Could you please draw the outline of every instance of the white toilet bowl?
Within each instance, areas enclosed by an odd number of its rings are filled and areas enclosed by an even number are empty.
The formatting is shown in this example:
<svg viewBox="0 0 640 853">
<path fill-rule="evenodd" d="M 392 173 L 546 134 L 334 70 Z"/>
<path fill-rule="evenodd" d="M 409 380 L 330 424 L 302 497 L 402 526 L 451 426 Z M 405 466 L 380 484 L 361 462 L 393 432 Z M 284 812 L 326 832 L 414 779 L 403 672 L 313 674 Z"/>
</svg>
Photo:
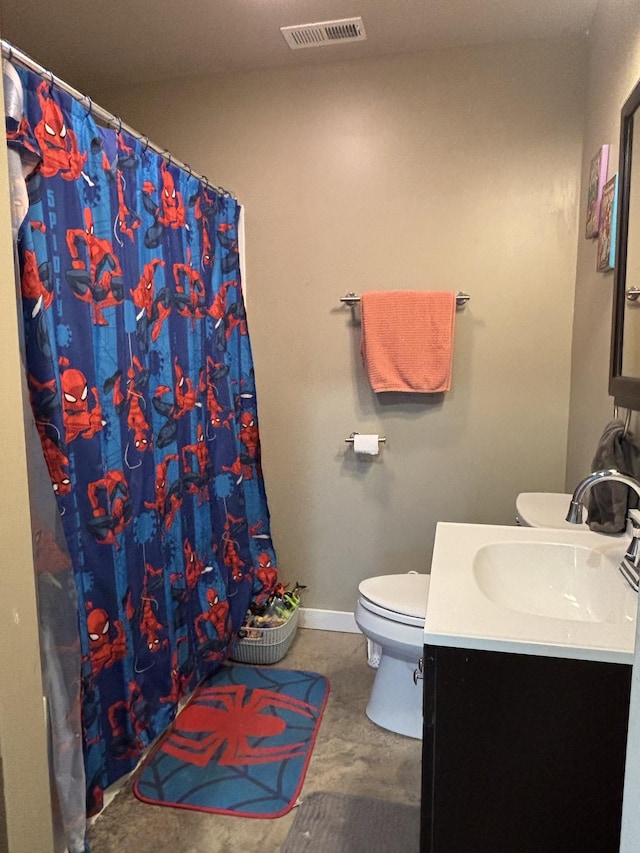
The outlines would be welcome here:
<svg viewBox="0 0 640 853">
<path fill-rule="evenodd" d="M 371 721 L 385 729 L 417 739 L 422 739 L 422 680 L 416 676 L 423 649 L 423 636 L 430 576 L 411 572 L 404 575 L 387 575 L 366 579 L 359 586 L 359 598 L 355 612 L 355 621 L 368 641 L 370 662 L 377 670 L 371 694 L 365 712 Z"/>
</svg>

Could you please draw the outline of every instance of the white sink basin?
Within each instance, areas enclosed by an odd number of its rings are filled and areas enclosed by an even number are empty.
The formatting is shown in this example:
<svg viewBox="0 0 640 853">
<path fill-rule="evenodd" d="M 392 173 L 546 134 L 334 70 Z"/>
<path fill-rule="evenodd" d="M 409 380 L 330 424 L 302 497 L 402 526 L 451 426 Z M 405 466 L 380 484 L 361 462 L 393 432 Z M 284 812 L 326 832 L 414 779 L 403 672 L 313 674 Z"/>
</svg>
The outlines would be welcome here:
<svg viewBox="0 0 640 853">
<path fill-rule="evenodd" d="M 575 527 L 571 525 L 565 520 L 572 496 L 568 494 L 533 492 L 519 493 L 516 499 L 516 519 L 524 526 L 589 531 L 587 525 Z M 586 510 L 583 510 L 583 518 L 586 522 Z"/>
<path fill-rule="evenodd" d="M 473 563 L 473 574 L 478 587 L 487 598 L 496 604 L 510 610 L 555 619 L 594 622 L 618 622 L 633 621 L 635 613 L 634 600 L 627 595 L 624 585 L 612 581 L 610 561 L 600 552 L 587 547 L 565 543 L 547 542 L 500 542 L 482 546 L 475 555 Z"/>
<path fill-rule="evenodd" d="M 583 508 L 583 525 L 574 525 L 566 521 L 572 495 L 559 493 L 526 492 L 518 494 L 516 501 L 516 519 L 518 523 L 528 527 L 541 528 L 564 529 L 574 533 L 581 532 L 591 532 L 586 524 L 587 516 L 587 511 Z M 601 537 L 605 534 L 597 534 Z M 626 534 L 618 534 L 622 537 Z"/>
<path fill-rule="evenodd" d="M 425 643 L 429 644 L 631 664 L 635 642 L 635 622 L 638 597 L 617 569 L 627 545 L 627 536 L 609 537 L 589 531 L 446 523 L 438 523 L 436 532 L 424 634 Z"/>
</svg>

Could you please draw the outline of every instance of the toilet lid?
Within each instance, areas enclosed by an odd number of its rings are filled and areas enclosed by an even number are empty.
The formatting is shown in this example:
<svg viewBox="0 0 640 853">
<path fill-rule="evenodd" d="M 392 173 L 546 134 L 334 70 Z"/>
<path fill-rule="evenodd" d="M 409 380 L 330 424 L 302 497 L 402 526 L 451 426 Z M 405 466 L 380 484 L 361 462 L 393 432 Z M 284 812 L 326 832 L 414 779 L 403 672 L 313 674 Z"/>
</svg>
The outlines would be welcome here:
<svg viewBox="0 0 640 853">
<path fill-rule="evenodd" d="M 399 621 L 405 621 L 410 624 L 423 625 L 425 620 L 430 576 L 425 574 L 412 573 L 400 575 L 387 575 L 370 578 L 360 582 L 359 589 L 362 605 L 381 615 L 389 614 L 389 618 L 395 618 Z"/>
</svg>

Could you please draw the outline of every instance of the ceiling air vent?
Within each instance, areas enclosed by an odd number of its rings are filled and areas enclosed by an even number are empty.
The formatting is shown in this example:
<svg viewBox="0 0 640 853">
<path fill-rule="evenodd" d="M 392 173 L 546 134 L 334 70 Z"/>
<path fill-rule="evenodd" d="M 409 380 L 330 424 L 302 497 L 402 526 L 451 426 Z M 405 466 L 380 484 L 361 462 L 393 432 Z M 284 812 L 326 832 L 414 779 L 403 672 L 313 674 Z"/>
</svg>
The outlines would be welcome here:
<svg viewBox="0 0 640 853">
<path fill-rule="evenodd" d="M 367 40 L 362 18 L 353 18 L 280 28 L 285 39 L 292 49 L 323 46 L 340 42 L 349 42 Z"/>
</svg>

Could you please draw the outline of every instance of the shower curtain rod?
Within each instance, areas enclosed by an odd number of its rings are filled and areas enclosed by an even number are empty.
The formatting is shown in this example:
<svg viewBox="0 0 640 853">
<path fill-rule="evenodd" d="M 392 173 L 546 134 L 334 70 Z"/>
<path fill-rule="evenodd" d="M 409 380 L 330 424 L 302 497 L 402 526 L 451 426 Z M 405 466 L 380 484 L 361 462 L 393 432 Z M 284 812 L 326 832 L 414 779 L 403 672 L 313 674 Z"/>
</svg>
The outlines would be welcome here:
<svg viewBox="0 0 640 853">
<path fill-rule="evenodd" d="M 208 187 L 228 197 L 235 199 L 232 193 L 225 189 L 210 183 L 207 177 L 196 172 L 187 164 L 173 157 L 166 149 L 162 149 L 150 141 L 146 136 L 142 135 L 124 123 L 121 119 L 94 103 L 89 96 L 83 94 L 42 66 L 26 54 L 4 39 L 0 39 L 2 51 L 2 56 L 10 62 L 16 62 L 50 82 L 51 86 L 60 89 L 79 102 L 84 102 L 88 113 L 108 126 L 120 132 L 124 130 L 127 134 L 146 144 L 145 150 L 151 149 L 169 163 L 187 172 L 193 177 L 202 182 Z"/>
</svg>

